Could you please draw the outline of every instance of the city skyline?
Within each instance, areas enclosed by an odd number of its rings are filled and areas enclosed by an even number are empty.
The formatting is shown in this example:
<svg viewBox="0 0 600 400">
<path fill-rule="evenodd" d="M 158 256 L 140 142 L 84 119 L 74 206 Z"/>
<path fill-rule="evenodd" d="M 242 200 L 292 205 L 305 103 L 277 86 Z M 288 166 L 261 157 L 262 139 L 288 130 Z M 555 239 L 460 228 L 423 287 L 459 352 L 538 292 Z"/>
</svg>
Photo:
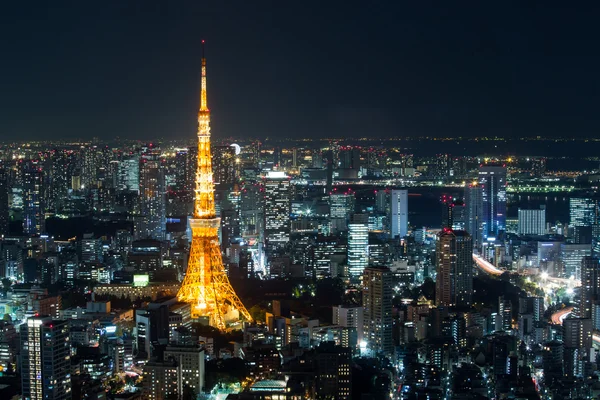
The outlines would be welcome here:
<svg viewBox="0 0 600 400">
<path fill-rule="evenodd" d="M 273 2 L 211 4 L 189 0 L 128 0 L 100 5 L 59 1 L 35 7 L 10 4 L 0 11 L 0 36 L 8 39 L 0 72 L 0 132 L 0 399 L 35 400 L 368 399 L 592 399 L 600 396 L 600 137 L 595 109 L 598 57 L 585 49 L 595 45 L 596 19 L 592 9 L 555 4 L 426 4 L 422 2 Z"/>
<path fill-rule="evenodd" d="M 199 80 L 200 39 L 210 42 L 215 72 L 211 83 L 220 88 L 214 99 L 216 136 L 270 137 L 284 135 L 291 138 L 360 137 L 366 133 L 376 137 L 435 136 L 561 136 L 598 137 L 600 123 L 593 108 L 596 98 L 598 57 L 589 51 L 598 33 L 592 18 L 597 6 L 572 8 L 557 2 L 543 6 L 510 4 L 429 5 L 411 2 L 274 4 L 270 2 L 217 4 L 128 2 L 98 6 L 58 1 L 32 8 L 16 3 L 4 6 L 1 36 L 13 39 L 4 46 L 7 62 L 0 66 L 0 84 L 5 94 L 0 102 L 0 138 L 90 138 L 191 137 L 194 130 L 193 112 Z"/>
</svg>

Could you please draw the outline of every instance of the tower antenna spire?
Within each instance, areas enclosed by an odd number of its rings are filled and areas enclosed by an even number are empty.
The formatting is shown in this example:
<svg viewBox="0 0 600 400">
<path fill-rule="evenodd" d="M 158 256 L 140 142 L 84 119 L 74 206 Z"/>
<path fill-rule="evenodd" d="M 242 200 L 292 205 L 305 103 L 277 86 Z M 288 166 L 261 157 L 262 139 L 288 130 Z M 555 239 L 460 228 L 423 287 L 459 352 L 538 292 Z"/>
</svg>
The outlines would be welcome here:
<svg viewBox="0 0 600 400">
<path fill-rule="evenodd" d="M 206 69 L 205 46 L 205 42 L 204 38 L 201 42 L 201 56 L 202 54 L 201 63 L 201 97 L 200 112 L 209 111 L 207 104 L 207 98 L 206 75 Z"/>
</svg>

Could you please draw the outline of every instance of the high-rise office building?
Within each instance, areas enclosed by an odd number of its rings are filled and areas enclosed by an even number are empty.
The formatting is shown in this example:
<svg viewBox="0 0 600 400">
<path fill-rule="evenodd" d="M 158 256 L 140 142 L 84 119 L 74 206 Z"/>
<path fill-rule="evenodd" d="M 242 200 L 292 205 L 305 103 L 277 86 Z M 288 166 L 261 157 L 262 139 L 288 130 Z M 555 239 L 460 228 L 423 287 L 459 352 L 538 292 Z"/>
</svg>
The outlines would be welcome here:
<svg viewBox="0 0 600 400">
<path fill-rule="evenodd" d="M 464 231 L 456 231 L 446 228 L 438 234 L 436 246 L 437 269 L 436 288 L 436 304 L 439 306 L 470 306 L 472 303 L 473 281 L 472 239 L 468 233 Z"/>
<path fill-rule="evenodd" d="M 484 239 L 497 237 L 501 232 L 505 231 L 506 223 L 506 167 L 494 165 L 483 165 L 479 167 L 479 183 L 482 188 L 482 220 L 481 218 L 483 237 Z"/>
<path fill-rule="evenodd" d="M 391 238 L 402 238 L 407 235 L 408 231 L 408 190 L 392 190 L 390 199 L 391 203 L 391 216 L 390 220 L 391 230 Z"/>
<path fill-rule="evenodd" d="M 290 179 L 284 172 L 278 171 L 269 171 L 264 179 L 264 219 L 265 239 L 266 249 L 269 251 L 280 249 L 286 245 L 289 241 L 291 224 L 290 220 L 291 204 L 291 194 Z"/>
<path fill-rule="evenodd" d="M 178 395 L 182 395 L 178 390 L 178 368 L 175 360 L 157 361 L 153 360 L 146 363 L 143 368 L 143 398 L 150 400 L 165 400 L 173 398 L 179 398 Z"/>
<path fill-rule="evenodd" d="M 588 244 L 581 244 L 561 243 L 561 254 L 562 276 L 568 278 L 573 277 L 574 279 L 581 280 L 582 276 L 581 275 L 582 260 L 586 257 L 591 257 L 591 246 Z"/>
<path fill-rule="evenodd" d="M 544 298 L 536 296 L 530 296 L 526 297 L 519 297 L 519 315 L 530 314 L 534 322 L 542 321 L 544 317 L 545 306 L 544 305 Z"/>
<path fill-rule="evenodd" d="M 23 231 L 27 234 L 39 234 L 44 232 L 45 228 L 44 185 L 44 176 L 42 166 L 40 162 L 36 160 L 27 160 L 21 164 L 21 178 L 23 206 Z"/>
<path fill-rule="evenodd" d="M 391 271 L 386 267 L 370 267 L 365 269 L 363 276 L 363 307 L 364 313 L 363 320 L 364 326 L 363 331 L 365 343 L 368 348 L 376 353 L 381 353 L 389 355 L 393 353 L 392 326 L 392 299 L 393 295 L 392 291 L 393 277 Z"/>
<path fill-rule="evenodd" d="M 347 328 L 355 328 L 357 332 L 357 336 L 359 344 L 363 339 L 363 333 L 364 325 L 363 321 L 364 315 L 363 307 L 354 305 L 341 305 L 333 307 L 333 313 L 332 324 Z"/>
<path fill-rule="evenodd" d="M 465 204 L 463 201 L 448 195 L 443 195 L 441 199 L 442 207 L 442 228 L 447 228 L 457 230 L 464 230 L 466 221 L 466 209 Z"/>
<path fill-rule="evenodd" d="M 352 354 L 350 349 L 346 347 L 338 346 L 331 342 L 327 342 L 322 344 L 316 349 L 315 360 L 315 398 L 324 399 L 334 399 L 343 400 L 352 398 L 352 389 L 351 368 Z"/>
<path fill-rule="evenodd" d="M 176 150 L 175 159 L 176 173 L 176 178 L 175 178 L 177 190 L 183 191 L 191 194 L 193 190 L 195 181 L 196 161 L 196 150 L 193 148 L 180 148 Z"/>
<path fill-rule="evenodd" d="M 55 150 L 50 151 L 48 163 L 49 163 L 49 173 L 47 176 L 48 190 L 46 191 L 47 199 L 47 208 L 53 210 L 60 210 L 64 206 L 68 191 L 71 187 L 72 178 L 76 165 L 76 154 L 71 150 Z"/>
<path fill-rule="evenodd" d="M 437 179 L 441 179 L 445 178 L 449 176 L 451 162 L 451 158 L 449 154 L 437 154 L 435 159 L 435 163 L 430 171 L 428 170 L 431 174 L 431 177 Z"/>
<path fill-rule="evenodd" d="M 354 279 L 359 279 L 365 269 L 368 265 L 369 260 L 368 253 L 369 238 L 368 225 L 360 223 L 352 223 L 348 225 L 348 270 L 350 277 Z"/>
<path fill-rule="evenodd" d="M 591 318 L 592 316 L 593 303 L 598 300 L 600 292 L 600 259 L 593 257 L 583 257 L 581 261 L 581 287 L 580 298 L 577 307 L 576 314 L 581 318 Z"/>
<path fill-rule="evenodd" d="M 330 212 L 330 218 L 345 218 L 347 221 L 354 212 L 355 203 L 355 199 L 353 194 L 332 194 L 329 196 Z"/>
<path fill-rule="evenodd" d="M 20 333 L 21 341 L 21 371 L 22 393 L 24 399 L 56 400 L 71 399 L 70 348 L 68 322 L 40 316 L 28 319 L 21 327 Z"/>
<path fill-rule="evenodd" d="M 138 358 L 142 359 L 144 358 L 148 360 L 157 355 L 158 349 L 154 346 L 157 344 L 168 344 L 170 331 L 169 318 L 170 313 L 167 305 L 159 305 L 157 308 L 136 309 L 135 319 L 137 331 L 137 341 L 136 345 L 138 353 Z"/>
<path fill-rule="evenodd" d="M 496 331 L 503 331 L 507 332 L 512 330 L 512 310 L 513 308 L 511 300 L 506 299 L 503 295 L 498 297 L 498 312 L 496 321 L 495 325 Z"/>
<path fill-rule="evenodd" d="M 518 235 L 544 235 L 546 232 L 546 210 L 544 205 L 538 209 L 518 209 Z"/>
<path fill-rule="evenodd" d="M 593 234 L 594 228 L 598 223 L 598 204 L 597 199 L 586 197 L 573 197 L 569 199 L 570 224 L 573 228 L 573 238 L 575 243 L 580 244 L 591 244 L 598 239 Z"/>
<path fill-rule="evenodd" d="M 265 220 L 264 219 L 264 198 L 261 187 L 258 183 L 246 183 L 241 187 L 240 196 L 240 202 L 239 206 L 240 210 L 240 233 L 243 235 L 257 235 L 263 233 Z"/>
<path fill-rule="evenodd" d="M 0 167 L 0 235 L 8 235 L 9 231 L 9 193 L 10 189 L 9 180 L 9 172 L 5 167 Z"/>
<path fill-rule="evenodd" d="M 593 329 L 592 320 L 588 318 L 568 318 L 563 321 L 563 335 L 564 357 L 564 373 L 566 377 L 583 377 L 584 373 L 585 363 L 590 361 L 590 353 L 592 345 L 592 335 Z"/>
<path fill-rule="evenodd" d="M 137 238 L 142 239 L 150 238 L 164 241 L 166 232 L 166 193 L 164 169 L 161 160 L 158 154 L 148 154 L 141 159 L 140 166 L 140 216 L 136 219 L 135 234 Z"/>
<path fill-rule="evenodd" d="M 340 147 L 339 158 L 339 167 L 343 169 L 360 169 L 360 149 L 357 147 L 347 146 L 349 147 Z"/>
<path fill-rule="evenodd" d="M 465 195 L 466 217 L 465 230 L 471 235 L 474 248 L 480 250 L 482 243 L 482 215 L 483 209 L 482 190 L 482 186 L 475 183 L 465 186 Z"/>
<path fill-rule="evenodd" d="M 236 159 L 239 164 L 239 161 L 236 156 L 236 148 L 233 146 L 212 146 L 212 158 L 213 178 L 214 184 L 232 184 L 236 182 L 237 178 L 237 170 Z"/>
<path fill-rule="evenodd" d="M 80 261 L 87 263 L 99 263 L 103 261 L 103 251 L 102 242 L 100 238 L 95 238 L 93 234 L 84 234 L 84 236 L 80 242 Z"/>
<path fill-rule="evenodd" d="M 171 344 L 165 349 L 164 356 L 165 360 L 175 360 L 177 367 L 177 393 L 184 393 L 186 386 L 194 390 L 197 395 L 202 393 L 204 389 L 205 369 L 205 352 L 204 348 L 198 345 L 179 345 Z"/>
<path fill-rule="evenodd" d="M 132 191 L 138 193 L 140 189 L 140 160 L 139 155 L 129 155 L 119 162 L 118 168 L 117 189 L 124 191 Z"/>
<path fill-rule="evenodd" d="M 597 221 L 598 211 L 598 206 L 596 200 L 588 197 L 572 197 L 569 199 L 570 225 L 573 226 L 591 226 Z"/>
<path fill-rule="evenodd" d="M 79 168 L 80 172 L 81 186 L 88 188 L 92 186 L 95 181 L 97 170 L 97 159 L 96 155 L 97 151 L 97 147 L 94 145 L 89 146 L 81 146 L 80 151 L 79 163 L 80 162 Z"/>
</svg>

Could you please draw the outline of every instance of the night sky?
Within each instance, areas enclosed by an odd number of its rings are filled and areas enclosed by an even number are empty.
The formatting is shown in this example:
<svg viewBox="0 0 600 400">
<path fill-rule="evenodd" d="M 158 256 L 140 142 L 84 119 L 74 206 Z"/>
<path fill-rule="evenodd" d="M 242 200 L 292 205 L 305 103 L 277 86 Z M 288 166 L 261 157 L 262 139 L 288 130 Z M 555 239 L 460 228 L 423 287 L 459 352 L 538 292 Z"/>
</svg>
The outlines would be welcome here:
<svg viewBox="0 0 600 400">
<path fill-rule="evenodd" d="M 439 136 L 600 136 L 600 6 L 593 2 L 545 1 L 334 1 L 134 0 L 44 1 L 4 1 L 0 7 L 0 140 L 55 138 L 194 138 L 198 99 L 201 38 L 207 42 L 209 99 L 214 137 L 394 137 L 428 135 Z"/>
</svg>

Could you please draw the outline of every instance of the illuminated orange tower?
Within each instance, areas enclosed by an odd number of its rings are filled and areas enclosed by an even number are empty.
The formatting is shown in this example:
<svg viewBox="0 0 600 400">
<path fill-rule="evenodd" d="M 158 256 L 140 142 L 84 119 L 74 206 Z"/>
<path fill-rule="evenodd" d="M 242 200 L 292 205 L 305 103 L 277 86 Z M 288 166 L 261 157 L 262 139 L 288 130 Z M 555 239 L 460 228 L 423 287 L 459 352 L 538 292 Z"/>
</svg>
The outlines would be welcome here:
<svg viewBox="0 0 600 400">
<path fill-rule="evenodd" d="M 200 108 L 198 114 L 198 150 L 194 210 L 194 214 L 190 222 L 192 233 L 192 243 L 189 256 L 187 271 L 178 295 L 178 300 L 190 303 L 192 307 L 192 316 L 195 318 L 204 316 L 209 317 L 211 325 L 222 330 L 226 329 L 228 323 L 238 321 L 242 318 L 251 322 L 252 318 L 232 287 L 224 269 L 218 237 L 218 230 L 220 226 L 220 218 L 216 217 L 214 201 L 214 187 L 212 175 L 210 134 L 210 112 L 207 106 L 206 73 L 206 60 L 204 56 L 204 41 L 202 41 L 202 63 Z"/>
</svg>

